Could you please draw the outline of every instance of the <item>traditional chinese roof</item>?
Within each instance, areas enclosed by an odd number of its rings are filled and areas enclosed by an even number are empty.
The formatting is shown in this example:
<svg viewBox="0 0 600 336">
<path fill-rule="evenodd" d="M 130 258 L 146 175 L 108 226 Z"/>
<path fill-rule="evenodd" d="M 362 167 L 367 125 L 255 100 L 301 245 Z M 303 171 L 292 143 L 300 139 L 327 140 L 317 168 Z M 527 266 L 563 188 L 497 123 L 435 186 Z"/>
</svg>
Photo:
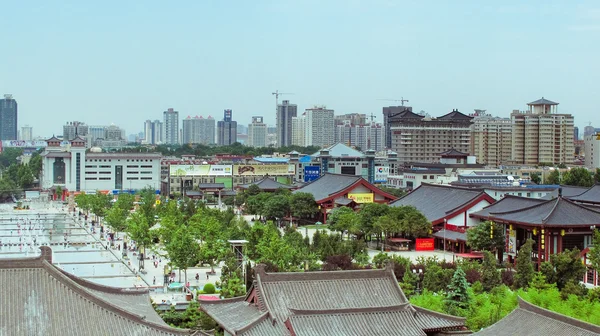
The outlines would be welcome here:
<svg viewBox="0 0 600 336">
<path fill-rule="evenodd" d="M 471 217 L 483 218 L 487 218 L 491 212 L 505 212 L 517 210 L 532 206 L 538 204 L 542 203 L 546 200 L 542 199 L 538 199 L 509 195 L 505 195 L 502 199 L 492 204 L 477 212 L 470 214 Z"/>
<path fill-rule="evenodd" d="M 259 187 L 259 189 L 264 190 L 274 191 L 280 188 L 288 189 L 292 188 L 292 186 L 281 183 L 274 180 L 266 176 L 264 178 L 258 181 L 251 183 L 237 186 L 239 187 L 237 188 L 245 189 L 249 188 L 251 185 L 255 185 Z"/>
<path fill-rule="evenodd" d="M 413 206 L 423 214 L 434 225 L 443 222 L 444 218 L 448 219 L 460 212 L 468 209 L 481 201 L 486 201 L 490 204 L 494 202 L 493 198 L 487 194 L 481 189 L 463 188 L 430 184 L 421 184 L 420 186 L 401 198 L 391 203 L 390 206 Z"/>
<path fill-rule="evenodd" d="M 256 276 L 253 287 L 246 297 L 217 301 L 202 301 L 201 306 L 203 310 L 232 335 L 286 336 L 346 335 L 360 336 L 365 335 L 424 335 L 428 332 L 463 329 L 464 319 L 433 312 L 412 306 L 400 288 L 391 267 L 385 269 L 324 272 L 266 273 L 263 265 L 257 265 L 255 272 Z"/>
<path fill-rule="evenodd" d="M 223 189 L 225 188 L 225 184 L 223 183 L 200 183 L 198 186 L 199 189 Z"/>
<path fill-rule="evenodd" d="M 400 119 L 416 119 L 420 120 L 424 118 L 424 116 L 414 113 L 407 108 L 407 109 L 404 110 L 399 112 L 389 114 L 388 117 L 390 121 L 397 121 Z"/>
<path fill-rule="evenodd" d="M 569 336 L 573 335 L 582 336 L 600 335 L 600 326 L 594 325 L 559 314 L 531 304 L 519 298 L 519 307 L 502 319 L 489 327 L 473 334 L 479 336 L 511 336 L 515 335 L 526 336 L 548 335 L 559 336 Z"/>
<path fill-rule="evenodd" d="M 303 192 L 312 194 L 314 198 L 317 202 L 322 202 L 330 198 L 334 200 L 340 197 L 343 197 L 345 192 L 349 192 L 354 187 L 361 185 L 373 192 L 382 195 L 391 200 L 396 198 L 394 196 L 384 192 L 373 185 L 360 176 L 352 175 L 335 174 L 331 173 L 325 173 L 322 176 L 306 185 L 294 191 L 293 193 Z"/>
<path fill-rule="evenodd" d="M 474 117 L 469 116 L 462 113 L 457 110 L 454 110 L 449 113 L 440 117 L 437 118 L 437 120 L 450 121 L 469 121 L 473 119 Z"/>
<path fill-rule="evenodd" d="M 466 233 L 443 229 L 439 231 L 434 233 L 433 232 L 433 236 L 441 239 L 445 239 L 449 241 L 462 241 L 466 242 L 467 240 Z"/>
<path fill-rule="evenodd" d="M 157 336 L 174 335 L 190 335 L 193 331 L 173 328 L 162 321 L 150 304 L 150 300 L 147 289 L 121 289 L 95 284 L 66 273 L 52 264 L 52 252 L 50 247 L 40 247 L 42 251 L 41 256 L 33 258 L 0 259 L 0 282 L 2 286 L 0 298 L 0 335 L 43 335 L 47 336 L 60 335 L 143 335 Z"/>
<path fill-rule="evenodd" d="M 576 186 L 560 185 L 562 197 L 569 198 L 581 195 L 582 194 L 589 190 L 591 188 L 586 187 Z"/>
<path fill-rule="evenodd" d="M 561 197 L 546 201 L 527 207 L 523 207 L 517 210 L 498 212 L 491 212 L 484 218 L 496 221 L 535 226 L 542 226 L 575 227 L 579 226 L 588 227 L 591 225 L 600 225 L 600 211 L 592 209 Z"/>
<path fill-rule="evenodd" d="M 470 154 L 461 152 L 453 148 L 450 149 L 444 152 L 440 153 L 440 156 L 445 157 L 466 157 Z"/>
<path fill-rule="evenodd" d="M 542 98 L 532 102 L 531 102 L 526 105 L 558 105 L 559 103 L 554 102 L 544 98 L 543 96 Z"/>
<path fill-rule="evenodd" d="M 599 204 L 600 202 L 600 185 L 596 184 L 587 190 L 578 195 L 570 197 L 569 198 L 570 200 L 578 202 L 595 204 Z M 564 190 L 563 188 L 563 192 L 564 194 Z"/>
</svg>

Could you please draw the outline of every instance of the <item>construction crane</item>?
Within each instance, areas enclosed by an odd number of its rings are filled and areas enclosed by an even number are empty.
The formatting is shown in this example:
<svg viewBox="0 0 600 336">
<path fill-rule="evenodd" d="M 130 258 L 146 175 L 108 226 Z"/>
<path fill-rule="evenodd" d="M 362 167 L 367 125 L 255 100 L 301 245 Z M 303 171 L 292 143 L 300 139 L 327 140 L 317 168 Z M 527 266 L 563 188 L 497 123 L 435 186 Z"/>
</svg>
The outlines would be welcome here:
<svg viewBox="0 0 600 336">
<path fill-rule="evenodd" d="M 279 95 L 293 95 L 293 93 L 285 93 L 279 92 L 277 89 L 276 91 L 271 94 L 274 95 L 276 99 L 276 109 L 278 105 L 278 101 Z"/>
<path fill-rule="evenodd" d="M 401 102 L 401 104 L 403 107 L 405 102 L 409 102 L 409 100 L 405 100 L 402 96 L 400 100 L 396 99 L 379 99 L 377 100 L 390 101 Z"/>
</svg>

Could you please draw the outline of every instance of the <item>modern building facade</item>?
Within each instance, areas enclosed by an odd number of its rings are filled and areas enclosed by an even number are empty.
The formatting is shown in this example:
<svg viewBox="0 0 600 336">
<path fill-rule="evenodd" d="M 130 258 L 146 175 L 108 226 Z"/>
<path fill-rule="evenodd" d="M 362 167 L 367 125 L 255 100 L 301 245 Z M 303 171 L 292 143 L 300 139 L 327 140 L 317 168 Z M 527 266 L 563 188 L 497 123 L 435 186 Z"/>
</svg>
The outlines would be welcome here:
<svg viewBox="0 0 600 336">
<path fill-rule="evenodd" d="M 224 112 L 224 117 L 222 121 L 218 121 L 217 126 L 217 145 L 221 146 L 225 146 L 230 145 L 237 142 L 237 122 L 232 120 L 232 110 L 227 108 Z"/>
<path fill-rule="evenodd" d="M 86 137 L 89 132 L 89 127 L 85 123 L 77 121 L 67 122 L 63 127 L 63 140 L 70 141 L 78 137 L 86 138 Z"/>
<path fill-rule="evenodd" d="M 391 144 L 392 150 L 398 154 L 398 161 L 401 163 L 416 162 L 439 162 L 441 153 L 454 149 L 460 152 L 469 153 L 471 145 L 471 126 L 473 117 L 468 116 L 456 110 L 437 118 L 426 117 L 414 113 L 408 110 L 404 110 L 398 114 L 393 114 L 389 121 L 391 129 Z"/>
<path fill-rule="evenodd" d="M 600 168 L 600 134 L 596 135 L 597 134 L 591 134 L 593 135 L 588 135 L 584 137 L 585 154 L 585 166 L 591 169 Z"/>
<path fill-rule="evenodd" d="M 303 147 L 306 146 L 306 119 L 304 115 L 296 117 L 292 117 L 291 145 L 295 146 L 299 146 Z"/>
<path fill-rule="evenodd" d="M 163 123 L 159 120 L 152 121 L 147 119 L 144 124 L 144 137 L 143 144 L 148 144 L 152 145 L 161 144 L 164 142 L 163 137 Z"/>
<path fill-rule="evenodd" d="M 382 124 L 375 123 L 359 125 L 352 124 L 347 120 L 340 124 L 336 124 L 335 129 L 335 143 L 340 143 L 363 150 L 371 149 L 379 152 L 385 148 L 384 141 L 385 136 L 384 132 L 385 130 Z"/>
<path fill-rule="evenodd" d="M 216 123 L 214 118 L 210 116 L 206 118 L 199 116 L 191 117 L 189 116 L 183 120 L 182 142 L 185 144 L 202 144 L 209 145 L 215 143 L 215 135 Z"/>
<path fill-rule="evenodd" d="M 277 109 L 276 121 L 277 135 L 277 144 L 279 147 L 290 146 L 292 142 L 292 118 L 297 117 L 297 105 L 293 104 L 290 104 L 288 100 L 283 100 L 281 104 L 278 104 Z"/>
<path fill-rule="evenodd" d="M 512 143 L 512 123 L 510 118 L 506 118 L 494 117 L 490 114 L 485 113 L 485 110 L 476 110 L 471 116 L 474 117 L 471 129 L 471 144 L 470 153 L 477 158 L 477 162 L 492 166 L 496 166 L 506 164 L 511 161 Z"/>
<path fill-rule="evenodd" d="M 306 146 L 316 146 L 321 147 L 334 145 L 335 139 L 335 133 L 334 110 L 323 107 L 314 107 L 305 110 L 306 126 L 305 140 Z"/>
<path fill-rule="evenodd" d="M 21 128 L 20 136 L 19 140 L 28 141 L 34 140 L 33 139 L 33 134 L 32 127 L 27 125 L 22 127 Z"/>
<path fill-rule="evenodd" d="M 392 148 L 392 144 L 391 121 L 402 114 L 402 112 L 407 111 L 412 112 L 412 107 L 408 106 L 390 106 L 388 107 L 383 107 L 383 121 L 385 136 L 385 147 L 389 149 Z"/>
<path fill-rule="evenodd" d="M 163 112 L 163 143 L 172 145 L 179 144 L 179 112 L 174 110 L 173 108 L 168 108 L 168 110 Z"/>
<path fill-rule="evenodd" d="M 0 140 L 17 140 L 18 138 L 17 130 L 18 120 L 18 105 L 16 101 L 11 94 L 5 94 L 4 99 L 0 99 Z"/>
<path fill-rule="evenodd" d="M 512 125 L 512 160 L 515 164 L 536 165 L 540 163 L 557 164 L 563 163 L 565 164 L 572 163 L 574 159 L 574 119 L 571 114 L 558 114 L 558 103 L 553 102 L 542 97 L 542 98 L 536 101 L 529 103 L 527 111 L 519 111 L 515 110 L 511 115 Z"/>
<path fill-rule="evenodd" d="M 252 123 L 248 125 L 248 145 L 254 147 L 267 147 L 267 126 L 264 122 L 262 116 L 252 116 Z"/>
<path fill-rule="evenodd" d="M 353 125 L 364 125 L 368 124 L 367 119 L 367 114 L 351 113 L 349 114 L 337 115 L 334 117 L 336 126 L 337 125 L 341 125 L 349 123 L 348 122 Z"/>
</svg>

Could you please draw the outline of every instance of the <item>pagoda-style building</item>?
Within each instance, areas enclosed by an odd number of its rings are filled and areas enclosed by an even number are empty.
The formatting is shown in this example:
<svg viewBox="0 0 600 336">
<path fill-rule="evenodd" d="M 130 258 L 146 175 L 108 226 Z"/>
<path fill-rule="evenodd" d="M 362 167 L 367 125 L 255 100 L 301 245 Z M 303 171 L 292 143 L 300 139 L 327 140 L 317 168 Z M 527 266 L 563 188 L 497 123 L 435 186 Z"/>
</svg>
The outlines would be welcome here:
<svg viewBox="0 0 600 336">
<path fill-rule="evenodd" d="M 201 308 L 225 330 L 225 335 L 297 336 L 322 335 L 386 336 L 390 335 L 405 336 L 419 336 L 433 335 L 446 331 L 465 330 L 465 319 L 431 311 L 411 305 L 400 288 L 391 267 L 384 269 L 323 272 L 266 273 L 263 265 L 257 265 L 255 269 L 256 277 L 252 287 L 245 297 L 241 297 L 216 301 L 201 301 Z"/>
</svg>

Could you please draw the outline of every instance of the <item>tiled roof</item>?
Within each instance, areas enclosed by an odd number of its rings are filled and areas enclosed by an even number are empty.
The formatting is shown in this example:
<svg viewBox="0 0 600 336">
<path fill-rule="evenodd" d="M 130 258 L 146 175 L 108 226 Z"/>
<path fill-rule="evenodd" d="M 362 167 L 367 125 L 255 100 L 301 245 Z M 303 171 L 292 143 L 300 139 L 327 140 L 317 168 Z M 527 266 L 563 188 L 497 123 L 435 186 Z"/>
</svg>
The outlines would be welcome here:
<svg viewBox="0 0 600 336">
<path fill-rule="evenodd" d="M 283 323 L 284 322 L 274 321 L 270 320 L 266 315 L 260 319 L 255 323 L 238 333 L 237 335 L 244 336 L 290 336 L 289 332 Z"/>
<path fill-rule="evenodd" d="M 359 157 L 361 158 L 365 156 L 362 152 L 356 150 L 344 144 L 340 143 L 337 143 L 333 145 L 326 148 L 329 152 L 329 156 L 334 157 Z M 320 151 L 310 155 L 313 157 L 320 157 Z"/>
<path fill-rule="evenodd" d="M 255 185 L 259 187 L 259 189 L 264 190 L 276 190 L 280 188 L 289 189 L 291 188 L 291 186 L 278 182 L 268 177 L 264 177 L 264 178 L 258 181 L 252 183 L 241 185 L 240 184 L 239 188 L 246 189 L 250 187 L 251 185 Z"/>
<path fill-rule="evenodd" d="M 389 114 L 388 119 L 393 122 L 393 121 L 397 121 L 400 119 L 416 119 L 420 120 L 424 118 L 424 116 L 414 113 L 408 109 L 395 113 L 391 114 L 392 113 Z"/>
<path fill-rule="evenodd" d="M 524 197 L 520 197 L 511 195 L 506 195 L 505 197 L 493 204 L 488 206 L 481 210 L 477 212 L 471 214 L 471 216 L 476 217 L 487 217 L 490 212 L 504 212 L 517 210 L 532 206 L 538 204 L 545 202 L 543 199 L 537 199 Z"/>
<path fill-rule="evenodd" d="M 411 306 L 416 310 L 415 318 L 420 327 L 426 332 L 431 332 L 445 330 L 456 329 L 464 326 L 465 322 L 464 318 L 452 316 L 422 308 L 423 307 Z"/>
<path fill-rule="evenodd" d="M 439 231 L 434 233 L 433 236 L 438 238 L 445 239 L 451 241 L 467 241 L 466 234 L 461 232 L 453 231 L 443 229 Z"/>
<path fill-rule="evenodd" d="M 566 198 L 569 198 L 580 195 L 592 188 L 576 186 L 560 185 L 562 196 Z"/>
<path fill-rule="evenodd" d="M 532 206 L 505 212 L 490 212 L 488 218 L 499 221 L 519 223 L 531 225 L 578 226 L 600 225 L 600 211 L 593 210 L 589 208 L 560 197 L 552 200 L 546 201 Z"/>
<path fill-rule="evenodd" d="M 335 174 L 327 173 L 303 187 L 294 191 L 294 193 L 301 192 L 309 193 L 313 195 L 316 201 L 324 199 L 334 194 L 347 188 L 363 178 L 360 176 Z"/>
<path fill-rule="evenodd" d="M 597 184 L 590 188 L 586 191 L 576 196 L 570 197 L 568 198 L 571 200 L 579 202 L 588 203 L 600 203 L 600 185 Z M 563 191 L 564 193 L 564 188 Z M 563 196 L 566 197 L 568 196 Z"/>
<path fill-rule="evenodd" d="M 256 321 L 265 314 L 244 300 L 244 296 L 239 298 L 220 300 L 202 301 L 202 309 L 217 322 L 221 326 L 230 333 L 235 335 L 236 331 L 244 328 Z"/>
<path fill-rule="evenodd" d="M 334 200 L 335 204 L 343 205 L 347 205 L 353 202 L 354 200 L 345 197 L 341 197 Z"/>
<path fill-rule="evenodd" d="M 542 98 L 532 102 L 531 102 L 526 105 L 558 105 L 559 103 L 554 102 L 544 98 L 543 96 Z"/>
<path fill-rule="evenodd" d="M 553 312 L 531 304 L 519 299 L 519 307 L 501 320 L 487 328 L 473 334 L 479 336 L 511 336 L 515 335 L 526 336 L 549 335 L 558 336 L 591 336 L 600 334 L 600 326 L 594 325 Z"/>
<path fill-rule="evenodd" d="M 474 117 L 469 116 L 462 113 L 457 110 L 454 110 L 449 113 L 443 116 L 437 118 L 437 120 L 445 120 L 452 121 L 456 120 L 461 121 L 465 120 L 467 121 L 473 119 Z"/>
<path fill-rule="evenodd" d="M 223 183 L 200 183 L 198 186 L 199 189 L 223 189 L 225 188 L 225 184 Z"/>
<path fill-rule="evenodd" d="M 469 153 L 467 153 L 461 152 L 453 148 L 450 149 L 444 152 L 440 153 L 440 156 L 469 156 Z"/>
<path fill-rule="evenodd" d="M 431 222 L 442 219 L 450 212 L 466 205 L 480 196 L 486 193 L 480 189 L 473 189 L 461 188 L 431 184 L 422 184 L 418 188 L 390 204 L 392 206 L 413 206 L 422 213 Z"/>
<path fill-rule="evenodd" d="M 119 289 L 93 284 L 69 275 L 52 264 L 52 252 L 49 247 L 41 247 L 42 255 L 36 258 L 0 259 L 0 282 L 2 286 L 0 298 L 0 335 L 43 335 L 47 336 L 62 335 L 143 335 L 154 336 L 177 335 L 188 335 L 193 332 L 189 330 L 171 328 L 161 321 L 150 305 L 147 291 Z M 144 299 L 147 307 L 142 307 Z"/>
</svg>

